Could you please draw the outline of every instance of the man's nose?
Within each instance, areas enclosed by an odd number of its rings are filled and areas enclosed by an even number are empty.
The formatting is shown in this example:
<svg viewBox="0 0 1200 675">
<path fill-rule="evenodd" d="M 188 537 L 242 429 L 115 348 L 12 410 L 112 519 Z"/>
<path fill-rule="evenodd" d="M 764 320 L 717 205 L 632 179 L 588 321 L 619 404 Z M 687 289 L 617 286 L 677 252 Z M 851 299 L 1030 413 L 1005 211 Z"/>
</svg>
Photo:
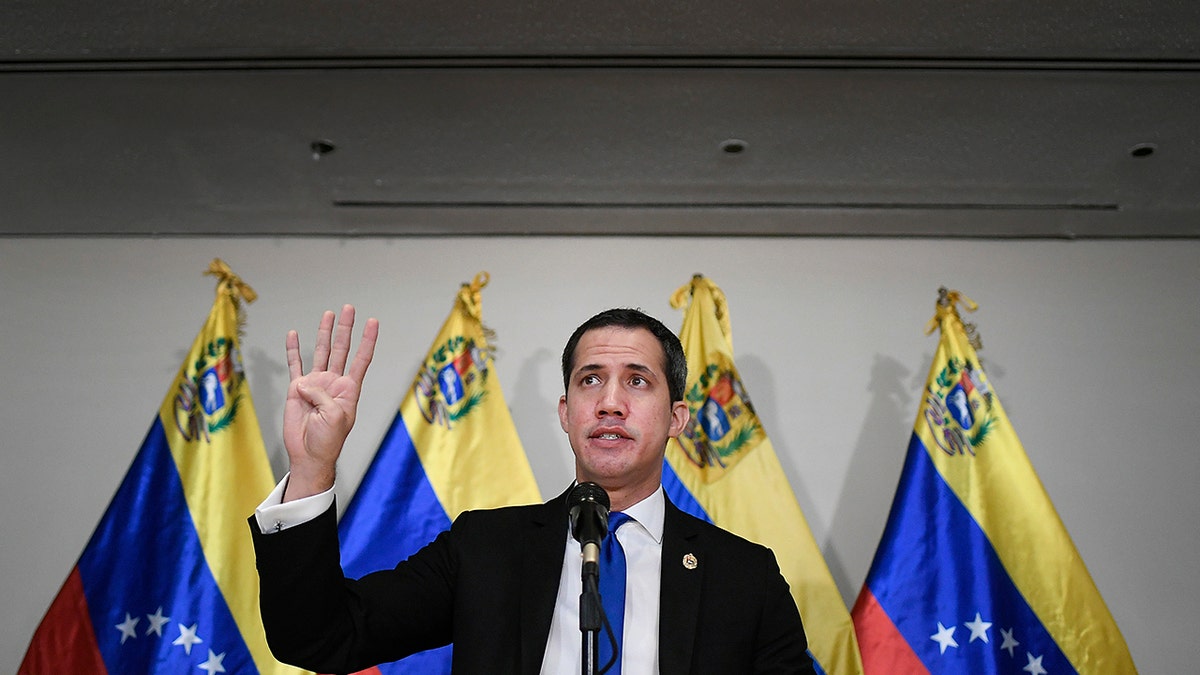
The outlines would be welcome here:
<svg viewBox="0 0 1200 675">
<path fill-rule="evenodd" d="M 620 388 L 615 382 L 609 382 L 604 386 L 597 404 L 597 416 L 610 416 L 624 417 L 626 413 L 626 405 Z"/>
</svg>

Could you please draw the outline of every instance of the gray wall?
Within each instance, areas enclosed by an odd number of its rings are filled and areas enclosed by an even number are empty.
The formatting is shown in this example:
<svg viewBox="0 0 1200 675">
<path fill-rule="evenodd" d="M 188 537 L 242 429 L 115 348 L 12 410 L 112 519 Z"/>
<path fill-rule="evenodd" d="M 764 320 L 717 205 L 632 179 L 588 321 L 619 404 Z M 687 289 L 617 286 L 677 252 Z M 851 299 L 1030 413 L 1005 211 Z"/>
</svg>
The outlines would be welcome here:
<svg viewBox="0 0 1200 675">
<path fill-rule="evenodd" d="M 1196 392 L 1200 360 L 1194 347 L 1200 322 L 1200 241 L 1035 241 L 753 238 L 533 238 L 281 239 L 0 239 L 0 459 L 0 570 L 0 672 L 15 672 L 33 631 L 83 547 L 130 462 L 211 303 L 214 280 L 200 275 L 212 257 L 222 257 L 261 294 L 249 310 L 244 356 L 269 455 L 278 476 L 285 467 L 278 425 L 287 376 L 282 347 L 284 332 L 296 327 L 308 347 L 320 312 L 348 301 L 381 320 L 381 340 L 341 468 L 342 501 L 352 493 L 461 282 L 486 269 L 493 277 L 483 296 L 485 321 L 498 332 L 500 380 L 544 495 L 562 488 L 571 476 L 570 453 L 553 411 L 562 386 L 556 359 L 568 333 L 581 321 L 606 306 L 639 306 L 678 328 L 682 315 L 668 306 L 669 294 L 699 271 L 721 284 L 730 301 L 736 362 L 843 594 L 851 604 L 866 573 L 886 517 L 936 340 L 923 334 L 940 284 L 959 289 L 978 302 L 984 366 L 1053 501 L 1116 618 L 1143 673 L 1195 672 L 1190 646 L 1200 590 L 1194 571 L 1200 554 Z"/>
</svg>

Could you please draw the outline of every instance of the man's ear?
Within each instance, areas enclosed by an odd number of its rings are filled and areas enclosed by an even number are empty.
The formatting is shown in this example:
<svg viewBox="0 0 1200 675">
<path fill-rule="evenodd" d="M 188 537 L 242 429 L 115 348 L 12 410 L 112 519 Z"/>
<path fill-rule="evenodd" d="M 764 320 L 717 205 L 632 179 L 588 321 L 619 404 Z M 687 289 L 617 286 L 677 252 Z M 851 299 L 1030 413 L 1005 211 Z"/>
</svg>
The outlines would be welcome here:
<svg viewBox="0 0 1200 675">
<path fill-rule="evenodd" d="M 568 432 L 568 415 L 566 399 L 566 395 L 565 394 L 560 397 L 558 405 L 558 413 L 561 427 L 564 432 Z"/>
<path fill-rule="evenodd" d="M 677 437 L 685 429 L 690 418 L 690 414 L 689 409 L 686 403 L 682 401 L 677 401 L 672 404 L 671 417 L 671 422 L 669 430 L 669 437 Z"/>
</svg>

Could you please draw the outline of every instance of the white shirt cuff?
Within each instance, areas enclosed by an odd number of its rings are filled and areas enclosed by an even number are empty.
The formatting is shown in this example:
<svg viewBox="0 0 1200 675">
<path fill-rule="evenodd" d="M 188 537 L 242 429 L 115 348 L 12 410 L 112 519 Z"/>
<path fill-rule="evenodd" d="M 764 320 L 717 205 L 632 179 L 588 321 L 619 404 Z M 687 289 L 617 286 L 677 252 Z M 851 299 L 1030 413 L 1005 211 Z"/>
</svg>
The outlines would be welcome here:
<svg viewBox="0 0 1200 675">
<path fill-rule="evenodd" d="M 269 534 L 311 521 L 321 515 L 334 503 L 335 493 L 333 488 L 322 493 L 284 503 L 283 496 L 290 476 L 290 472 L 282 479 L 268 496 L 255 510 L 255 515 L 260 531 Z"/>
</svg>

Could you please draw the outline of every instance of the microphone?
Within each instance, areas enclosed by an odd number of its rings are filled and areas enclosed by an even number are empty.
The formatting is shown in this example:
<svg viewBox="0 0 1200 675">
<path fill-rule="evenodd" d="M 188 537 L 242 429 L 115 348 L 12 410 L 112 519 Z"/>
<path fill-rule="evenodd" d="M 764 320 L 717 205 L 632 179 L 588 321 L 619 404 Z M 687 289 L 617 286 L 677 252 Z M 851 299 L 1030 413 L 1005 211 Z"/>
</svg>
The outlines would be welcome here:
<svg viewBox="0 0 1200 675">
<path fill-rule="evenodd" d="M 572 536 L 581 544 L 584 572 L 593 571 L 598 573 L 598 565 L 601 543 L 608 533 L 608 515 L 611 501 L 605 490 L 594 482 L 585 482 L 576 485 L 567 496 L 569 520 Z"/>
</svg>

